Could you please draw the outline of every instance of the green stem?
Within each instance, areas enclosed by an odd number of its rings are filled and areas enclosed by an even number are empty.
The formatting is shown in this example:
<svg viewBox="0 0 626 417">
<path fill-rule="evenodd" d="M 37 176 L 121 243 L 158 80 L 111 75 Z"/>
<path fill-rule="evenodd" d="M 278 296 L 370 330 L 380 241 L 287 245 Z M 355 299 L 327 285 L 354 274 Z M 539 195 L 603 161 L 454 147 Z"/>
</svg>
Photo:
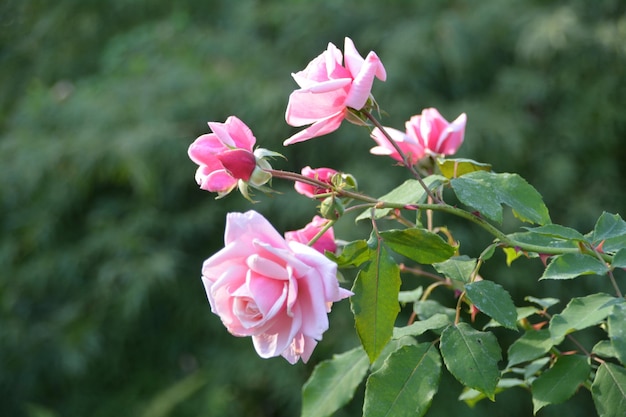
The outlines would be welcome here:
<svg viewBox="0 0 626 417">
<path fill-rule="evenodd" d="M 311 246 L 312 247 L 333 225 L 336 221 L 337 220 L 328 220 L 316 235 L 308 242 L 307 246 Z"/>
<path fill-rule="evenodd" d="M 569 253 L 581 253 L 581 248 L 563 248 L 531 244 L 518 241 L 508 236 L 481 217 L 462 209 L 446 204 L 442 202 L 434 204 L 409 204 L 385 202 L 360 193 L 343 189 L 335 190 L 336 195 L 346 197 L 367 203 L 364 205 L 378 209 L 387 208 L 417 210 L 430 210 L 442 212 L 454 215 L 465 219 L 481 227 L 497 239 L 502 246 L 514 248 L 528 252 L 550 255 L 557 255 Z M 268 170 L 274 177 L 307 183 L 323 189 L 333 188 L 332 185 L 315 179 L 306 177 L 300 174 L 285 171 L 273 170 Z M 612 256 L 598 253 L 597 255 L 607 262 L 612 262 Z"/>
<path fill-rule="evenodd" d="M 438 203 L 442 203 L 432 192 L 424 182 L 421 175 L 417 170 L 414 165 L 411 164 L 407 156 L 393 139 L 381 123 L 368 111 L 361 109 L 363 110 L 358 111 L 363 114 L 368 119 L 381 131 L 388 141 L 394 148 L 402 158 L 403 165 L 410 171 L 420 184 L 430 199 L 434 202 Z"/>
</svg>

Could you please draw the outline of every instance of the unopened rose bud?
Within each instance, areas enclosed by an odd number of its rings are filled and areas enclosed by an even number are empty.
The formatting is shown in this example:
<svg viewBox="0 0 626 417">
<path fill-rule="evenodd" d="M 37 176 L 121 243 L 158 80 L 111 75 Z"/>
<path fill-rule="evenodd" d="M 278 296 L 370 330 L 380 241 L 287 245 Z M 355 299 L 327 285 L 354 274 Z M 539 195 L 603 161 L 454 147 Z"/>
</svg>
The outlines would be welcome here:
<svg viewBox="0 0 626 417">
<path fill-rule="evenodd" d="M 325 219 L 335 220 L 342 216 L 344 212 L 344 206 L 340 200 L 334 196 L 330 196 L 323 200 L 320 206 L 320 212 Z"/>
</svg>

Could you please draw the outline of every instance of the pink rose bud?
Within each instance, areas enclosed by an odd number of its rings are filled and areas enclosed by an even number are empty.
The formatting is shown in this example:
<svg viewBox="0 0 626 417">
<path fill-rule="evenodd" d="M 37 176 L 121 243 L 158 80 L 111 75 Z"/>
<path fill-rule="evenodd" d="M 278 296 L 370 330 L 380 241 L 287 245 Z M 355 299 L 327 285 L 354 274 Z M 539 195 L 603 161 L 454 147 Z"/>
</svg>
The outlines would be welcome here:
<svg viewBox="0 0 626 417">
<path fill-rule="evenodd" d="M 218 160 L 221 162 L 223 167 L 229 172 L 231 176 L 237 179 L 241 179 L 245 181 L 249 180 L 256 166 L 256 159 L 253 153 L 243 149 L 236 149 L 232 150 L 229 150 L 217 155 Z"/>
<path fill-rule="evenodd" d="M 340 287 L 337 280 L 337 265 L 313 248 L 299 242 L 285 240 L 262 215 L 254 211 L 243 213 L 230 213 L 227 217 L 224 242 L 225 247 L 206 260 L 202 269 L 202 278 L 213 313 L 219 316 L 229 332 L 236 336 L 251 336 L 256 351 L 263 358 L 282 356 L 293 364 L 300 360 L 307 363 L 317 343 L 329 326 L 328 315 L 332 303 L 350 296 L 351 292 Z"/>
<path fill-rule="evenodd" d="M 290 95 L 285 117 L 288 124 L 297 127 L 311 125 L 306 129 L 292 136 L 284 142 L 285 146 L 330 133 L 338 129 L 341 123 L 346 116 L 349 108 L 359 110 L 363 108 L 368 101 L 375 76 L 383 82 L 386 78 L 386 72 L 382 63 L 374 52 L 370 52 L 365 59 L 359 54 L 350 38 L 345 38 L 344 54 L 333 44 L 329 42 L 327 50 L 309 63 L 305 69 L 291 76 L 301 88 L 296 90 Z"/>
<path fill-rule="evenodd" d="M 303 228 L 295 231 L 290 231 L 285 233 L 285 239 L 288 241 L 294 241 L 307 244 L 316 236 L 320 233 L 323 228 L 329 221 L 319 216 L 315 216 L 312 221 Z M 324 232 L 320 238 L 310 246 L 312 247 L 321 253 L 328 251 L 333 253 L 337 250 L 337 245 L 335 241 L 334 232 L 332 226 Z"/>
<path fill-rule="evenodd" d="M 219 197 L 226 195 L 235 188 L 239 187 L 243 193 L 247 196 L 247 189 L 242 189 L 254 174 L 255 182 L 251 185 L 258 186 L 262 184 L 261 177 L 268 181 L 271 176 L 268 172 L 256 172 L 264 169 L 271 168 L 263 158 L 257 158 L 253 150 L 256 139 L 249 128 L 239 119 L 234 116 L 230 116 L 225 123 L 211 122 L 207 123 L 214 133 L 201 135 L 189 146 L 188 153 L 191 160 L 199 165 L 196 174 L 196 180 L 202 189 L 218 193 Z"/>
<path fill-rule="evenodd" d="M 313 169 L 307 166 L 301 170 L 301 174 L 306 177 L 320 181 L 329 185 L 327 188 L 318 187 L 314 185 L 301 182 L 295 182 L 294 187 L 297 192 L 311 198 L 315 198 L 316 195 L 327 193 L 331 191 L 331 181 L 334 175 L 338 173 L 336 170 L 329 168 L 321 168 Z"/>
</svg>

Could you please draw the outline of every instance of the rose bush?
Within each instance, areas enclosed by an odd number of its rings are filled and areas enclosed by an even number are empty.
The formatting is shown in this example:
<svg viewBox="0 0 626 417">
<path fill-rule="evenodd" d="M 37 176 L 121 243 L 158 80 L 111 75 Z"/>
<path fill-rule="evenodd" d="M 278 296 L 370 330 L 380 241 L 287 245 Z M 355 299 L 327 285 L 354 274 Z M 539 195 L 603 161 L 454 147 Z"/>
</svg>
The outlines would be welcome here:
<svg viewBox="0 0 626 417">
<path fill-rule="evenodd" d="M 317 342 L 328 328 L 328 314 L 332 303 L 350 296 L 351 292 L 340 287 L 336 275 L 338 266 L 316 250 L 297 241 L 286 241 L 263 216 L 253 210 L 245 213 L 230 213 L 227 218 L 224 242 L 226 246 L 203 263 L 202 278 L 213 313 L 218 315 L 230 333 L 236 336 L 251 336 L 257 352 L 263 359 L 281 355 L 292 364 L 301 359 L 304 363 L 309 359 Z"/>
<path fill-rule="evenodd" d="M 329 43 L 326 51 L 310 62 L 305 69 L 292 75 L 300 89 L 294 91 L 290 95 L 285 117 L 288 124 L 297 127 L 312 125 L 284 141 L 284 145 L 288 145 L 330 133 L 336 130 L 346 116 L 349 108 L 359 110 L 364 107 L 369 97 L 375 76 L 383 82 L 386 78 L 386 71 L 378 56 L 374 52 L 370 52 L 365 59 L 360 55 L 351 39 L 345 38 L 344 55 L 334 44 Z"/>
<path fill-rule="evenodd" d="M 466 122 L 465 112 L 450 123 L 436 109 L 428 108 L 405 123 L 405 132 L 383 126 L 370 111 L 378 106 L 368 98 L 374 76 L 384 79 L 384 68 L 374 53 L 362 59 L 350 40 L 346 39 L 345 66 L 341 65 L 342 55 L 332 44 L 302 72 L 293 75 L 302 88 L 291 94 L 286 120 L 294 125 L 314 124 L 286 141 L 286 145 L 334 131 L 346 116 L 367 127 L 377 144 L 370 153 L 389 156 L 400 162 L 410 177 L 378 199 L 360 192 L 354 176 L 328 168 L 303 168 L 301 173 L 275 170 L 256 159 L 254 170 L 266 176 L 294 181 L 296 191 L 314 200 L 320 215 L 302 229 L 285 233 L 284 239 L 260 214 L 253 212 L 228 214 L 224 248 L 203 263 L 203 279 L 212 309 L 234 336 L 251 336 L 258 354 L 264 358 L 282 355 L 290 362 L 307 361 L 328 325 L 327 313 L 332 303 L 348 296 L 360 345 L 319 364 L 303 388 L 302 417 L 328 417 L 354 397 L 355 390 L 364 386 L 363 416 L 425 415 L 438 391 L 443 367 L 465 387 L 458 398 L 472 405 L 486 397 L 493 401 L 502 390 L 518 386 L 532 393 L 533 415 L 545 406 L 561 403 L 585 389 L 590 392 L 599 415 L 621 417 L 626 399 L 626 302 L 617 279 L 626 267 L 626 222 L 617 214 L 603 213 L 588 234 L 553 223 L 540 193 L 517 174 L 492 172 L 491 165 L 466 159 L 445 159 L 463 144 Z M 540 280 L 566 280 L 596 274 L 615 295 L 602 292 L 573 298 L 557 311 L 546 312 L 564 300 L 529 296 L 517 305 L 507 290 L 480 270 L 500 248 L 509 266 L 518 258 L 539 259 L 545 269 Z M 253 183 L 250 134 L 240 128 L 244 141 L 237 144 L 229 131 L 216 124 L 215 137 L 206 146 L 189 152 L 200 162 L 216 160 L 214 172 L 208 162 L 200 174 L 227 175 L 242 184 Z M 470 258 L 449 227 L 434 225 L 438 215 L 462 218 L 492 235 L 494 240 Z M 337 244 L 332 225 L 353 213 L 372 227 L 368 238 Z M 357 269 L 351 292 L 338 287 L 337 268 Z M 514 219 L 528 226 L 509 234 L 501 230 L 505 207 Z M 600 339 L 590 344 L 573 333 L 595 327 Z M 406 321 L 400 318 L 401 305 L 411 312 Z M 504 340 L 491 328 L 510 331 Z M 453 193 L 453 203 L 446 202 Z"/>
</svg>

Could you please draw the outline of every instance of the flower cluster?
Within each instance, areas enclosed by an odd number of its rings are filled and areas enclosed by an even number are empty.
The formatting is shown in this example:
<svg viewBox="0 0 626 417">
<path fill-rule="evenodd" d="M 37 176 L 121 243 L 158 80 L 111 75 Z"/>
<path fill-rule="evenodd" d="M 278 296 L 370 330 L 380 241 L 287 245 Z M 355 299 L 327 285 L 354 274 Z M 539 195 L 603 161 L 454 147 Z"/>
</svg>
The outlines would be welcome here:
<svg viewBox="0 0 626 417">
<path fill-rule="evenodd" d="M 336 264 L 323 254 L 338 251 L 332 225 L 343 209 L 335 194 L 356 187 L 355 179 L 332 168 L 303 167 L 300 174 L 273 170 L 266 158 L 280 154 L 263 149 L 253 149 L 257 140 L 250 129 L 234 115 L 223 123 L 209 122 L 212 133 L 199 136 L 188 149 L 189 158 L 198 165 L 196 180 L 202 189 L 217 193 L 220 198 L 237 188 L 249 199 L 248 186 L 267 191 L 266 185 L 273 176 L 293 180 L 296 192 L 312 199 L 323 198 L 320 211 L 326 218 L 316 216 L 303 229 L 287 232 L 282 237 L 261 214 L 253 211 L 228 214 L 224 241 L 225 247 L 205 261 L 202 270 L 202 278 L 212 311 L 219 316 L 229 332 L 236 336 L 251 336 L 256 350 L 263 359 L 281 355 L 291 363 L 308 360 L 314 348 L 328 327 L 327 315 L 332 304 L 353 294 L 339 286 Z M 309 126 L 284 141 L 285 146 L 334 132 L 345 120 L 354 121 L 354 116 L 368 115 L 376 103 L 371 94 L 374 78 L 386 80 L 385 68 L 376 53 L 370 52 L 364 59 L 357 51 L 351 39 L 345 38 L 344 54 L 332 43 L 303 70 L 292 75 L 300 88 L 291 93 L 285 116 L 286 122 L 294 127 Z M 371 136 L 377 144 L 370 152 L 377 155 L 386 155 L 411 166 L 428 156 L 454 154 L 463 141 L 466 118 L 464 113 L 450 124 L 432 107 L 406 122 L 406 132 L 380 126 L 371 130 Z"/>
</svg>

